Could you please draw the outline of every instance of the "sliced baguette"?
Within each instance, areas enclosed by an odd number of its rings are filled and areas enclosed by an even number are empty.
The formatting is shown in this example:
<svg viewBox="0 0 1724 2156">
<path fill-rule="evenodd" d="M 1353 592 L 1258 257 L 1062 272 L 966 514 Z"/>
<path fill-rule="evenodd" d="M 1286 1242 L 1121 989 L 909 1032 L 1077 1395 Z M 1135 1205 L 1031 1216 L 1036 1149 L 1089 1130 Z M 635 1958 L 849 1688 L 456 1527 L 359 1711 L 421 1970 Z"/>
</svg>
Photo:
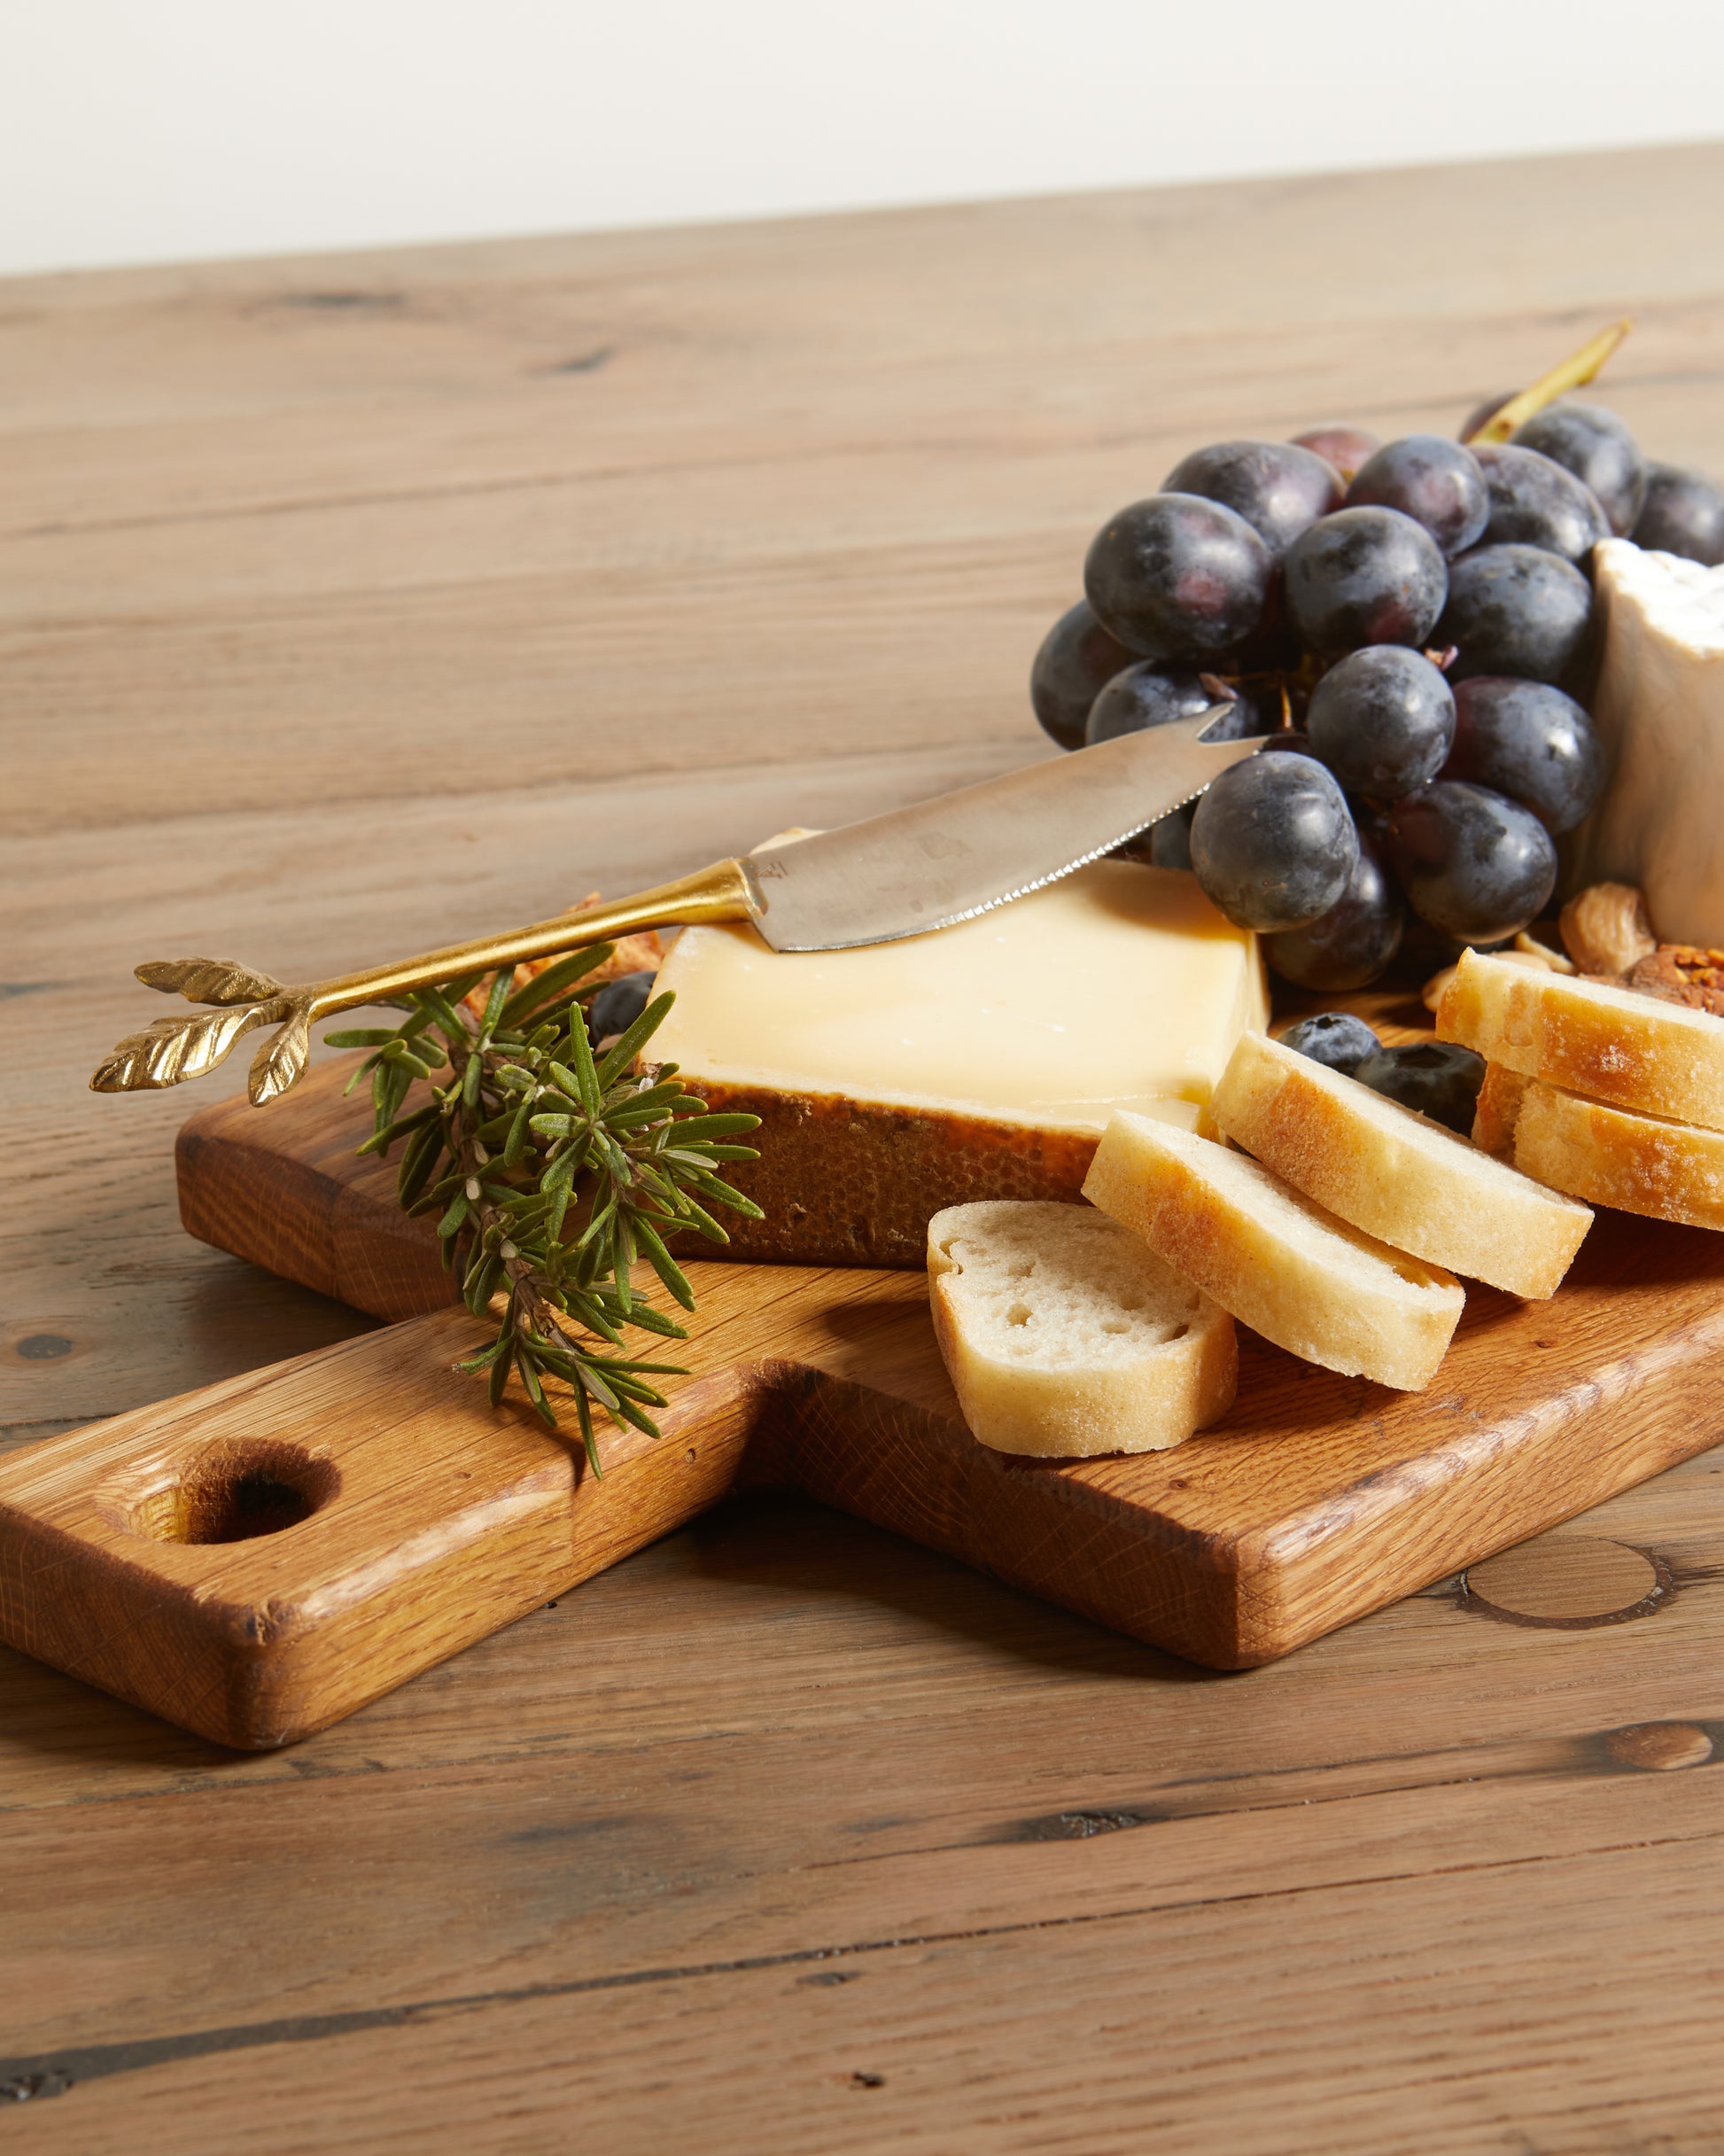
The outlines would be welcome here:
<svg viewBox="0 0 1724 2156">
<path fill-rule="evenodd" d="M 1715 1230 L 1724 1229 L 1724 1132 L 1638 1113 L 1586 1099 L 1537 1080 L 1526 1082 L 1513 1124 L 1513 1158 L 1518 1168 L 1561 1191 L 1625 1211 Z"/>
<path fill-rule="evenodd" d="M 1259 1033 L 1240 1038 L 1213 1101 L 1214 1114 L 1224 1133 L 1287 1182 L 1352 1226 L 1419 1258 L 1531 1299 L 1550 1296 L 1565 1275 L 1592 1220 L 1588 1208 L 1538 1184 L 1431 1120 Z"/>
<path fill-rule="evenodd" d="M 1476 1104 L 1471 1139 L 1474 1146 L 1500 1159 L 1513 1161 L 1515 1126 L 1522 1100 L 1532 1079 L 1499 1063 L 1487 1062 Z"/>
<path fill-rule="evenodd" d="M 1724 1021 L 1712 1014 L 1644 996 L 1604 982 L 1528 969 L 1469 951 L 1464 953 L 1435 1013 L 1438 1036 L 1472 1047 L 1488 1060 L 1556 1086 L 1647 1114 L 1724 1130 Z"/>
<path fill-rule="evenodd" d="M 1237 1351 L 1232 1319 L 1124 1228 L 1087 1206 L 1051 1202 L 983 1201 L 944 1209 L 928 1225 L 928 1260 L 935 1331 L 967 1422 L 975 1437 L 997 1450 L 1043 1458 L 1167 1450 L 1224 1413 L 1235 1397 Z"/>
<path fill-rule="evenodd" d="M 1083 1188 L 1093 1203 L 1143 1236 L 1151 1248 L 1241 1321 L 1303 1359 L 1407 1390 L 1423 1389 L 1440 1365 L 1464 1306 L 1464 1291 L 1448 1273 L 1394 1249 L 1337 1219 L 1242 1153 L 1122 1110 L 1108 1123 Z"/>
</svg>

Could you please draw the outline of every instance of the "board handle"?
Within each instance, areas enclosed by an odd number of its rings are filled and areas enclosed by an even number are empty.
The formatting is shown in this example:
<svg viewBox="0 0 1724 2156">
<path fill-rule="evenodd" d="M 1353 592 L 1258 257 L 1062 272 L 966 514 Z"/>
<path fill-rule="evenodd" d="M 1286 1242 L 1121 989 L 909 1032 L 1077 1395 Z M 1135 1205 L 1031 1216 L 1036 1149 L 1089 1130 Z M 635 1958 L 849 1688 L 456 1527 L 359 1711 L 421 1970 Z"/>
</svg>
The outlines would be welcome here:
<svg viewBox="0 0 1724 2156">
<path fill-rule="evenodd" d="M 758 897 L 748 866 L 732 858 L 642 893 L 518 929 L 311 985 L 291 986 L 233 961 L 200 958 L 146 962 L 136 969 L 144 985 L 214 1008 L 161 1020 L 120 1040 L 91 1076 L 90 1089 L 109 1094 L 172 1086 L 216 1068 L 244 1033 L 263 1025 L 280 1026 L 253 1060 L 248 1092 L 259 1106 L 290 1089 L 307 1065 L 312 1026 L 344 1010 L 391 1000 L 476 971 L 489 973 L 652 927 L 754 919 Z"/>
</svg>

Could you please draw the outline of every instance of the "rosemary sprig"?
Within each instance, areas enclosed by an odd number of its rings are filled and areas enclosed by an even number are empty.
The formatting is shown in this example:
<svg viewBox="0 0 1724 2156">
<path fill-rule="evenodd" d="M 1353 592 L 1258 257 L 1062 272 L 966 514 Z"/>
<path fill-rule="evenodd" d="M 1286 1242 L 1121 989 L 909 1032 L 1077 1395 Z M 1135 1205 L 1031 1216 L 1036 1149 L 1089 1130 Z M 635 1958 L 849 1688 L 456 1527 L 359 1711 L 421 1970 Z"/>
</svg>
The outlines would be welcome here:
<svg viewBox="0 0 1724 2156">
<path fill-rule="evenodd" d="M 600 1059 L 589 1045 L 586 1004 L 613 946 L 603 943 L 568 955 L 516 991 L 507 972 L 497 976 L 477 1022 L 464 1003 L 478 977 L 419 992 L 394 1005 L 408 1014 L 394 1029 L 351 1029 L 325 1035 L 328 1045 L 370 1050 L 351 1084 L 370 1077 L 375 1128 L 361 1152 L 384 1156 L 403 1140 L 397 1195 L 410 1216 L 436 1212 L 444 1259 L 477 1316 L 500 1295 L 506 1298 L 497 1338 L 457 1368 L 488 1377 L 491 1400 L 499 1402 L 513 1369 L 547 1425 L 558 1427 L 547 1382 L 556 1379 L 571 1392 L 585 1450 L 595 1475 L 602 1473 L 594 1436 L 594 1404 L 614 1422 L 659 1436 L 648 1410 L 666 1404 L 650 1379 L 685 1372 L 627 1352 L 624 1327 L 680 1340 L 686 1328 L 631 1287 L 631 1268 L 643 1257 L 676 1304 L 692 1312 L 695 1294 L 666 1244 L 687 1229 L 720 1244 L 729 1239 L 709 1207 L 760 1218 L 759 1208 L 722 1179 L 721 1164 L 757 1156 L 733 1140 L 759 1121 L 747 1113 L 712 1114 L 679 1082 L 674 1063 L 641 1077 L 632 1067 L 675 1000 L 658 996 Z M 405 1113 L 414 1081 L 432 1081 L 431 1101 Z"/>
</svg>

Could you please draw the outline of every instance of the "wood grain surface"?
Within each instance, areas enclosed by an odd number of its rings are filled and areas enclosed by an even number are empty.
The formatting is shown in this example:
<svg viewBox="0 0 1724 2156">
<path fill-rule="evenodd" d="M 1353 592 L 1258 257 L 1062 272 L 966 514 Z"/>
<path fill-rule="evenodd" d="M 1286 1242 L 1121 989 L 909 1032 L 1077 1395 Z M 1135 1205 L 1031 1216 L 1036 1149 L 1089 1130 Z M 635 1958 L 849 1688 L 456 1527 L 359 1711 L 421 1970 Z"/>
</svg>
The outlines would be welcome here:
<svg viewBox="0 0 1724 2156">
<path fill-rule="evenodd" d="M 181 1234 L 170 1154 L 191 1098 L 95 1099 L 83 1078 L 113 1038 L 159 1008 L 128 980 L 138 958 L 206 945 L 299 977 L 643 885 L 781 829 L 880 810 L 1039 753 L 1021 682 L 1095 525 L 1199 441 L 1338 418 L 1444 429 L 1627 307 L 1639 321 L 1608 391 L 1654 454 L 1724 471 L 1724 152 L 1698 149 L 742 227 L 14 282 L 0 291 L 0 663 L 5 689 L 4 1094 L 9 1113 L 1 1422 L 17 1444 L 349 1337 L 368 1321 Z M 1212 1677 L 828 1510 L 782 1498 L 729 1505 L 291 1753 L 222 1753 L 10 1652 L 0 1655 L 0 1899 L 8 2142 L 28 2152 L 638 2149 L 1347 2152 L 1714 2151 L 1720 1839 L 1710 1766 L 1724 1737 L 1724 1478 L 1707 1454 L 1526 1547 L 1576 1621 L 1530 1622 L 1451 1580 L 1254 1673 Z"/>
<path fill-rule="evenodd" d="M 672 1531 L 737 1489 L 798 1491 L 1213 1670 L 1254 1669 L 1709 1448 L 1724 1351 L 1724 1237 L 1611 1214 L 1554 1301 L 1532 1304 L 1477 1287 L 1433 1389 L 1412 1395 L 1313 1368 L 1246 1333 L 1236 1401 L 1221 1420 L 1171 1452 L 1060 1464 L 1003 1456 L 972 1439 L 951 1393 L 917 1273 L 704 1263 L 691 1270 L 698 1306 L 655 1441 L 632 1430 L 605 1437 L 602 1477 L 585 1473 L 579 1445 L 540 1426 L 516 1381 L 499 1415 L 454 1364 L 485 1343 L 486 1327 L 451 1308 L 41 1444 L 0 1464 L 0 1639 L 221 1744 L 262 1750 L 302 1740 Z M 1497 1612 L 1552 1623 L 1639 1604 L 1660 1584 L 1648 1559 L 1612 1562 L 1596 1541 L 1585 1576 L 1553 1592 L 1492 1572 L 1477 1589 Z M 271 1212 L 273 1191 L 235 1179 L 229 1202 Z"/>
</svg>

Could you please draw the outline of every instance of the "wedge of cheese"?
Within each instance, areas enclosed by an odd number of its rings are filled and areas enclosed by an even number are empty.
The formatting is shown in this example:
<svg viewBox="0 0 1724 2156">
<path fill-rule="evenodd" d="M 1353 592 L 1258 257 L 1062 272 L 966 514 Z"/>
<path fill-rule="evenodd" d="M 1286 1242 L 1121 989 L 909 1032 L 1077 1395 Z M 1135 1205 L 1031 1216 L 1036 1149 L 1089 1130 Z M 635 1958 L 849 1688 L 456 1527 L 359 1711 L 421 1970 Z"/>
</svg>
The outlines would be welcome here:
<svg viewBox="0 0 1724 2156">
<path fill-rule="evenodd" d="M 1255 937 L 1224 922 L 1186 874 L 1106 860 L 1019 900 L 938 933 L 886 945 L 823 953 L 774 953 L 749 927 L 688 928 L 679 938 L 657 980 L 678 1001 L 652 1044 L 714 1107 L 760 1115 L 759 1157 L 734 1179 L 765 1211 L 761 1222 L 728 1221 L 731 1256 L 809 1263 L 922 1266 L 928 1220 L 944 1207 L 980 1199 L 1076 1199 L 1102 1132 L 1118 1108 L 1207 1131 L 1209 1097 L 1240 1034 L 1265 1024 L 1268 999 Z"/>
<path fill-rule="evenodd" d="M 1612 768 L 1610 789 L 1573 841 L 1570 883 L 1576 887 L 1611 880 L 1642 889 L 1654 927 L 1663 940 L 1724 946 L 1724 568 L 1711 568 L 1611 538 L 1594 549 L 1594 573 L 1605 634 L 1602 666 L 1592 709 Z"/>
</svg>

